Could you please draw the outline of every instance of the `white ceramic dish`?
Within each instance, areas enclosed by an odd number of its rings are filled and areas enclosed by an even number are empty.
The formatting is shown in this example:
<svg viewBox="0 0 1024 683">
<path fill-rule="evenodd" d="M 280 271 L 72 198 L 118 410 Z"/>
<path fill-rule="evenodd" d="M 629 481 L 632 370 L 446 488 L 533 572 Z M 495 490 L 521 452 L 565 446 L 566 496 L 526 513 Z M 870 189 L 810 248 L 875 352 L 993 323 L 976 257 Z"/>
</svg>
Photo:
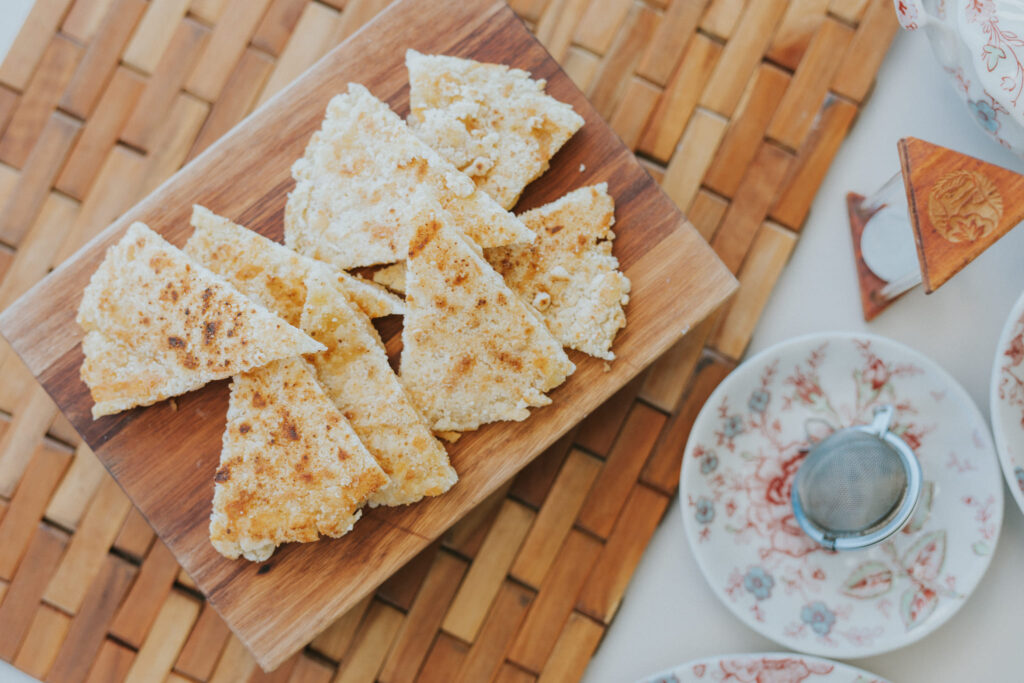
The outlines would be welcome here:
<svg viewBox="0 0 1024 683">
<path fill-rule="evenodd" d="M 841 658 L 864 657 L 899 648 L 923 637 L 952 617 L 988 568 L 1002 522 L 1003 490 L 995 453 L 985 420 L 963 388 L 938 365 L 903 345 L 872 335 L 828 334 L 796 338 L 766 350 L 741 365 L 713 392 L 694 424 L 684 455 L 680 489 L 686 534 L 703 575 L 721 600 L 748 626 L 786 647 L 808 653 Z M 790 502 L 791 483 L 808 444 L 807 434 L 869 422 L 875 406 L 886 403 L 897 406 L 892 429 L 914 449 L 922 465 L 925 482 L 921 499 L 910 523 L 893 537 L 868 549 L 836 554 L 818 547 L 795 523 Z"/>
<path fill-rule="evenodd" d="M 923 28 L 928 37 L 936 59 L 950 76 L 960 97 L 966 102 L 976 122 L 994 139 L 1020 156 L 1024 156 L 1024 37 L 1024 5 L 1018 0 L 894 0 L 896 15 L 902 27 L 908 30 Z"/>
<path fill-rule="evenodd" d="M 862 670 L 840 663 L 814 657 L 789 653 L 759 653 L 726 655 L 695 660 L 662 672 L 644 680 L 644 683 L 871 683 L 887 683 L 887 681 Z"/>
<path fill-rule="evenodd" d="M 1008 485 L 1019 507 L 1024 511 L 1024 293 L 1013 306 L 997 345 L 990 386 L 990 410 L 995 444 Z"/>
</svg>

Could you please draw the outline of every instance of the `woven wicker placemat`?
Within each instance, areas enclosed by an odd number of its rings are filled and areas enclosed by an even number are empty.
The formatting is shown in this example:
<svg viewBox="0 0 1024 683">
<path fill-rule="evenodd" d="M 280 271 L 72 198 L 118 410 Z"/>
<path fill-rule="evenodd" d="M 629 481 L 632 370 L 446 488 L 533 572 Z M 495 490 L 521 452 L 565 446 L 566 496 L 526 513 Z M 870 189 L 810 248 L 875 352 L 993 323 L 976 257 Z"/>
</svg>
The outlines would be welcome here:
<svg viewBox="0 0 1024 683">
<path fill-rule="evenodd" d="M 741 280 L 734 299 L 435 544 L 273 674 L 264 674 L 228 630 L 4 342 L 0 342 L 0 556 L 0 658 L 41 679 L 57 681 L 436 680 L 575 680 L 581 676 L 626 590 L 630 577 L 676 489 L 686 433 L 704 400 L 742 354 L 774 283 L 787 261 L 817 188 L 867 93 L 897 27 L 889 0 L 516 0 L 512 5 Z M 386 5 L 383 0 L 39 0 L 0 69 L 0 309 Z"/>
</svg>

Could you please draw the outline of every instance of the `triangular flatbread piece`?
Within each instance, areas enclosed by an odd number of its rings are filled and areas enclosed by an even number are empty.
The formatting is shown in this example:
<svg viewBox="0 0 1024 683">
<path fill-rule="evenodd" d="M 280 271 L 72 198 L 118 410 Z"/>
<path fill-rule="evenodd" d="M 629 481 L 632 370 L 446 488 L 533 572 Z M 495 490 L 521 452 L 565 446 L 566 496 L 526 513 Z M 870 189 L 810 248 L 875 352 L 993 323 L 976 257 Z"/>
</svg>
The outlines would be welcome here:
<svg viewBox="0 0 1024 683">
<path fill-rule="evenodd" d="M 409 237 L 424 213 L 445 209 L 464 233 L 482 246 L 498 246 L 531 241 L 534 236 L 520 221 L 475 187 L 472 181 L 417 138 L 402 119 L 361 85 L 350 83 L 348 93 L 331 99 L 321 129 L 312 136 L 303 156 L 291 167 L 296 184 L 287 201 L 285 216 L 285 243 L 297 252 L 343 269 L 389 263 L 405 259 Z"/>
<path fill-rule="evenodd" d="M 1016 201 L 1024 192 L 1024 175 L 947 148 L 914 138 L 904 138 L 898 144 L 903 174 L 925 290 L 928 294 L 934 291 L 1024 219 L 1024 202 Z"/>
<path fill-rule="evenodd" d="M 300 325 L 313 337 L 327 346 L 327 350 L 311 357 L 319 379 L 328 395 L 349 421 L 356 433 L 390 479 L 390 483 L 370 496 L 370 505 L 402 505 L 446 492 L 459 478 L 450 464 L 445 448 L 433 437 L 427 424 L 413 405 L 405 389 L 390 366 L 384 347 L 369 318 L 337 298 L 331 286 L 312 277 Z"/>
<path fill-rule="evenodd" d="M 185 246 L 185 252 L 208 268 L 223 276 L 246 295 L 260 302 L 293 325 L 298 326 L 306 296 L 305 279 L 312 274 L 335 282 L 345 293 L 351 302 L 372 318 L 405 313 L 402 300 L 375 284 L 300 255 L 285 247 L 200 206 L 194 206 L 191 222 L 195 231 Z"/>
<path fill-rule="evenodd" d="M 537 314 L 513 293 L 477 250 L 442 214 L 418 226 L 409 248 L 406 272 L 406 314 L 404 322 L 401 376 L 414 401 L 435 431 L 466 431 L 496 420 L 525 420 L 530 406 L 543 406 L 552 402 L 545 392 L 561 384 L 575 368 Z"/>
<path fill-rule="evenodd" d="M 478 187 L 507 209 L 513 208 L 525 187 L 547 170 L 551 158 L 585 122 L 571 107 L 544 93 L 546 81 L 531 79 L 528 72 L 501 64 L 489 64 L 444 55 L 424 55 L 409 49 L 406 54 L 410 85 L 410 125 L 416 135 L 456 167 L 471 177 Z"/>
<path fill-rule="evenodd" d="M 321 534 L 337 538 L 348 532 L 361 515 L 360 508 L 374 491 L 387 484 L 387 479 L 344 418 L 317 383 L 310 365 L 297 357 L 274 363 L 234 377 L 215 488 L 210 526 L 210 538 L 217 551 L 233 560 L 241 555 L 252 561 L 265 561 L 279 544 L 290 542 L 312 542 Z"/>
<path fill-rule="evenodd" d="M 629 300 L 630 281 L 618 268 L 618 261 L 612 254 L 614 203 L 607 191 L 607 183 L 577 189 L 554 202 L 522 214 L 521 219 L 539 238 L 530 245 L 497 248 L 485 251 L 486 258 L 505 279 L 507 285 L 539 311 L 550 331 L 563 345 L 606 360 L 615 359 L 611 349 L 616 332 L 627 324 L 623 307 Z"/>
<path fill-rule="evenodd" d="M 227 281 L 198 264 L 141 223 L 133 223 L 118 243 L 110 248 L 85 289 L 76 320 L 86 333 L 82 348 L 85 358 L 79 373 L 92 392 L 94 418 L 145 405 L 201 387 L 212 380 L 221 379 L 282 358 L 319 351 L 324 347 L 235 289 Z"/>
</svg>

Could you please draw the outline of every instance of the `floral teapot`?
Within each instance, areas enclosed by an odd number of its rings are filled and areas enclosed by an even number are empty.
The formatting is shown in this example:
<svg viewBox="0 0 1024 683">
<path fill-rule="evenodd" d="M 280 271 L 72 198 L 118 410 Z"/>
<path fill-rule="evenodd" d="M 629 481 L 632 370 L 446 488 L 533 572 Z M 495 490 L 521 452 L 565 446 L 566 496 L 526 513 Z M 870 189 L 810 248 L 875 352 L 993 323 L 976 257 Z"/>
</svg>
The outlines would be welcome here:
<svg viewBox="0 0 1024 683">
<path fill-rule="evenodd" d="M 1024 157 L 1024 0 L 894 0 L 897 16 L 901 25 L 908 30 L 923 28 L 929 39 L 935 56 L 954 80 L 957 90 L 967 103 L 976 121 L 1001 144 Z"/>
</svg>

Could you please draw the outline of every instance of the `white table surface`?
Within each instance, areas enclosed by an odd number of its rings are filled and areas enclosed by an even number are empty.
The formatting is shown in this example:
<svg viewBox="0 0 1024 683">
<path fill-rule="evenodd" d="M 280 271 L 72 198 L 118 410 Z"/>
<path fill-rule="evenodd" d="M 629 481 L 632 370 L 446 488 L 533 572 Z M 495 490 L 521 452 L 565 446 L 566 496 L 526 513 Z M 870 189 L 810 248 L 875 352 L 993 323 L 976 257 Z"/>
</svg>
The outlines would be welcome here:
<svg viewBox="0 0 1024 683">
<path fill-rule="evenodd" d="M 868 325 L 862 319 L 845 208 L 845 192 L 872 193 L 899 169 L 895 141 L 910 134 L 1024 172 L 1024 163 L 992 141 L 973 124 L 942 70 L 934 63 L 924 35 L 899 34 L 881 70 L 876 89 L 844 143 L 816 199 L 793 257 L 777 284 L 747 353 L 754 353 L 795 335 L 828 330 L 868 331 L 899 340 L 936 360 L 962 383 L 984 413 L 988 412 L 989 376 L 998 336 L 1011 306 L 1024 287 L 1024 227 L 1013 231 L 935 294 L 926 297 L 920 287 Z M 687 660 L 721 654 L 782 649 L 743 625 L 708 589 L 686 544 L 677 498 L 670 507 L 635 573 L 619 612 L 584 677 L 588 683 L 631 681 Z M 1024 519 L 1007 490 L 1003 528 L 990 570 L 968 602 L 947 624 L 918 643 L 889 654 L 851 662 L 897 683 L 931 683 L 937 681 L 1011 682 L 1024 680 Z M 33 0 L 0 0 L 0 57 L 6 53 Z M 33 680 L 0 661 L 0 681 L 21 683 Z"/>
</svg>

